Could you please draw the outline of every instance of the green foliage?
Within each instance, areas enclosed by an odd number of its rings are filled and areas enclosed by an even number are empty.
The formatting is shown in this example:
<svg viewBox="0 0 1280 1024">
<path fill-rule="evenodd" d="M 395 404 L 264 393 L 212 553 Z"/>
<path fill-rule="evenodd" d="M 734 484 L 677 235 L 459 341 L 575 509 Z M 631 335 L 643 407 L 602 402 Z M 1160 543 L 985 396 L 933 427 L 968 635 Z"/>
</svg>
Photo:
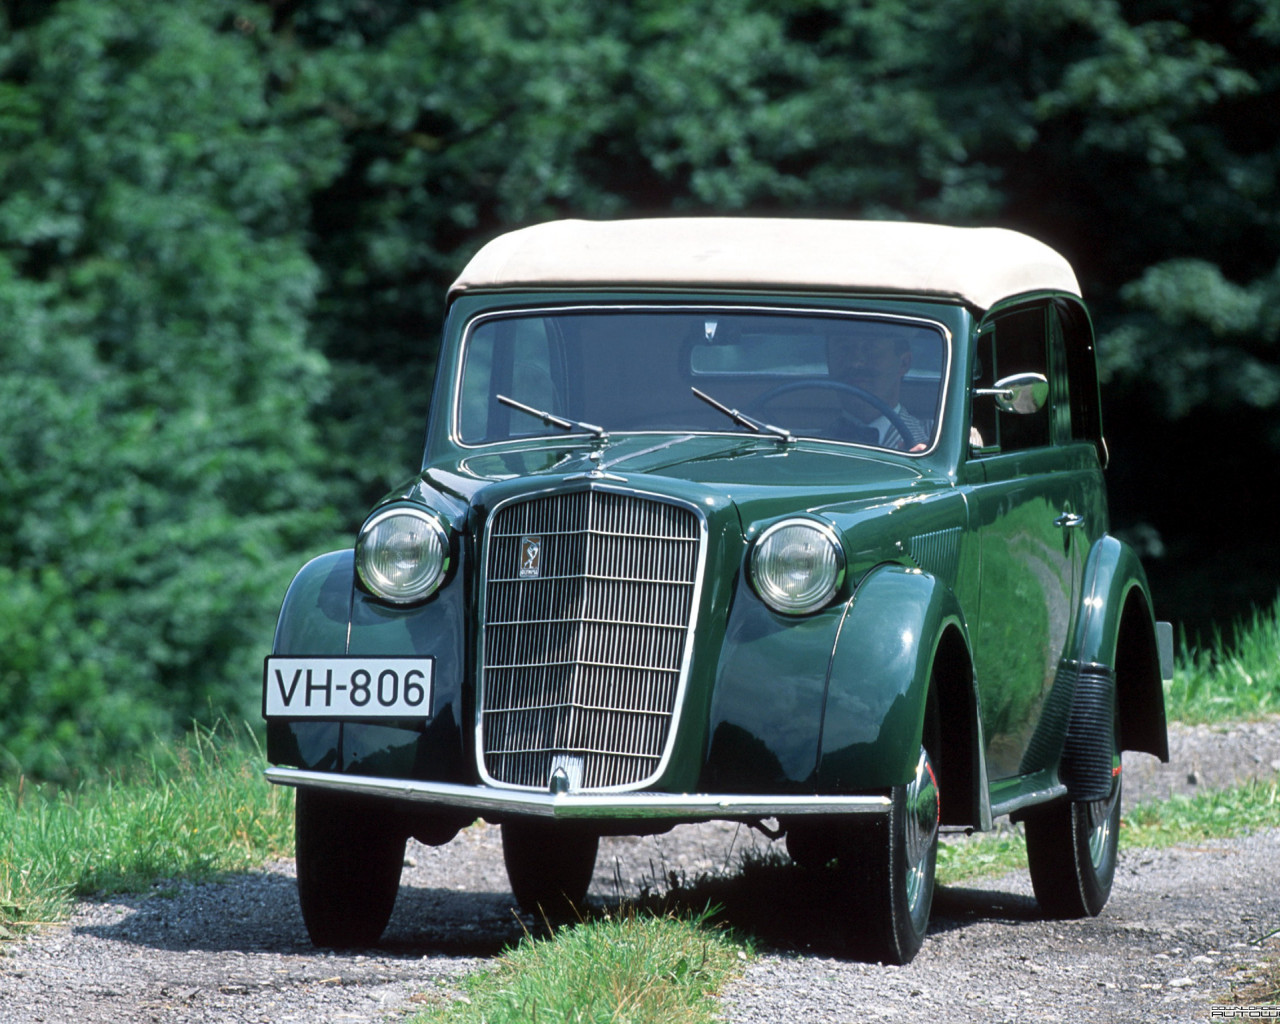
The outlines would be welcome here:
<svg viewBox="0 0 1280 1024">
<path fill-rule="evenodd" d="M 1107 377 L 1141 376 L 1163 403 L 1162 413 L 1174 420 L 1207 410 L 1229 415 L 1239 409 L 1280 409 L 1280 362 L 1274 357 L 1280 335 L 1280 269 L 1245 286 L 1226 279 L 1219 267 L 1200 259 L 1180 259 L 1157 264 L 1121 290 L 1121 298 L 1139 312 L 1109 334 L 1107 356 L 1101 367 Z"/>
<path fill-rule="evenodd" d="M 306 197 L 323 175 L 324 126 L 283 132 L 266 101 L 268 70 L 254 41 L 235 29 L 236 3 L 106 4 L 68 0 L 12 45 L 0 69 L 0 323 L 0 359 L 6 370 L 0 382 L 0 566 L 23 586 L 5 599 L 16 607 L 5 631 L 41 620 L 17 642 L 0 646 L 0 676 L 31 699 L 5 702 L 0 740 L 10 765 L 64 779 L 78 762 L 122 742 L 126 750 L 153 728 L 173 729 L 210 708 L 244 715 L 257 705 L 252 680 L 295 552 L 335 525 L 308 416 L 325 389 L 325 364 L 306 344 L 307 319 L 319 279 L 300 235 Z"/>
<path fill-rule="evenodd" d="M 156 705 L 138 703 L 136 693 L 110 683 L 103 659 L 104 628 L 100 623 L 77 621 L 73 589 L 52 567 L 40 572 L 16 572 L 0 566 L 0 621 L 5 624 L 6 640 L 0 651 L 0 707 L 4 707 L 3 771 L 6 776 L 27 772 L 42 779 L 70 779 L 88 765 L 108 763 L 119 751 L 139 749 L 169 724 Z"/>
</svg>

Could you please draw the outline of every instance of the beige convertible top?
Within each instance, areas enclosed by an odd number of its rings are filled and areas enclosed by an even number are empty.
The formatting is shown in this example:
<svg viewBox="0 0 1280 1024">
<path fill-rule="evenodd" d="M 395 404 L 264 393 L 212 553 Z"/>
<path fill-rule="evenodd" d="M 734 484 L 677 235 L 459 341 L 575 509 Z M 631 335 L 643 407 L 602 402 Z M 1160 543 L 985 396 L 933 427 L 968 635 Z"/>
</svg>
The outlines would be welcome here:
<svg viewBox="0 0 1280 1024">
<path fill-rule="evenodd" d="M 602 288 L 671 286 L 785 290 L 898 292 L 960 299 L 984 310 L 1007 296 L 1046 289 L 1081 294 L 1070 264 L 1053 249 L 1021 233 L 999 228 L 962 228 L 903 222 L 769 218 L 686 217 L 604 221 L 562 220 L 521 229 L 497 237 L 478 252 L 451 287 L 450 299 L 467 292 L 560 286 Z"/>
</svg>

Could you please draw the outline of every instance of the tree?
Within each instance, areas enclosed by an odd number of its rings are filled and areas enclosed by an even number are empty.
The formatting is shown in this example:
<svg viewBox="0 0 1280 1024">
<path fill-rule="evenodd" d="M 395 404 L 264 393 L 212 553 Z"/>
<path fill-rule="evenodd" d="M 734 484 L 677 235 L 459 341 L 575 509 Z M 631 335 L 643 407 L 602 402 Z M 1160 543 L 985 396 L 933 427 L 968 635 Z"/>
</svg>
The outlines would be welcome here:
<svg viewBox="0 0 1280 1024">
<path fill-rule="evenodd" d="M 383 5 L 330 3 L 282 6 L 276 29 L 303 49 L 329 116 L 340 126 L 347 154 L 343 172 L 313 198 L 324 315 L 316 334 L 348 386 L 331 410 L 342 431 L 330 436 L 371 495 L 394 470 L 354 455 L 371 436 L 401 464 L 412 459 L 418 437 L 386 435 L 386 422 L 421 422 L 443 291 L 470 251 L 498 230 L 549 217 L 675 212 L 894 217 L 1011 226 L 1041 237 L 1072 259 L 1096 315 L 1114 461 L 1113 484 L 1121 526 L 1147 516 L 1180 552 L 1178 571 L 1213 526 L 1213 511 L 1162 500 L 1180 486 L 1180 466 L 1193 460 L 1220 468 L 1219 484 L 1248 479 L 1258 443 L 1277 456 L 1275 328 L 1270 308 L 1280 253 L 1276 197 L 1280 18 L 1270 0 L 900 0 L 855 4 L 824 0 L 654 0 L 628 5 L 552 1 Z M 368 408 L 405 410 L 403 416 L 368 416 L 350 396 L 377 396 Z M 1203 439 L 1247 435 L 1250 445 L 1207 450 Z M 1262 570 L 1248 596 L 1265 601 L 1275 573 Z M 1176 435 L 1178 459 L 1152 458 Z M 1196 616 L 1195 606 L 1182 603 L 1172 614 Z"/>
<path fill-rule="evenodd" d="M 40 658 L 10 643 L 0 648 L 1 743 L 10 766 L 57 775 L 129 736 L 212 713 L 248 714 L 256 707 L 258 662 L 295 555 L 335 527 L 334 493 L 322 486 L 310 412 L 326 388 L 326 364 L 305 342 L 318 276 L 304 245 L 307 195 L 333 171 L 334 148 L 323 124 L 284 126 L 269 103 L 270 51 L 252 31 L 252 8 L 233 2 L 62 1 L 44 18 L 14 36 L 0 57 L 0 356 L 0 437 L 0 570 L 16 588 L 17 617 L 3 623 L 6 630 L 39 624 Z M 32 735 L 31 722 L 76 722 L 57 733 L 60 754 Z"/>
<path fill-rule="evenodd" d="M 1198 487 L 1266 508 L 1258 462 L 1279 456 L 1280 128 L 1280 16 L 1271 0 L 644 0 L 629 5 L 588 0 L 169 0 L 0 0 L 0 392 L 0 696 L 9 764 L 65 775 L 80 751 L 120 748 L 205 711 L 249 712 L 279 593 L 302 555 L 320 550 L 418 459 L 446 286 L 470 254 L 494 233 L 547 217 L 690 213 L 895 217 L 1019 227 L 1062 249 L 1078 270 L 1098 326 L 1119 523 L 1149 516 L 1185 575 L 1195 561 L 1217 568 L 1218 506 L 1163 498 L 1180 492 L 1184 465 L 1199 464 Z M 1280 566 L 1261 543 L 1245 598 L 1268 599 Z M 1204 605 L 1200 587 L 1166 612 L 1193 619 Z M 1244 534 L 1269 537 L 1269 518 L 1237 517 Z"/>
</svg>

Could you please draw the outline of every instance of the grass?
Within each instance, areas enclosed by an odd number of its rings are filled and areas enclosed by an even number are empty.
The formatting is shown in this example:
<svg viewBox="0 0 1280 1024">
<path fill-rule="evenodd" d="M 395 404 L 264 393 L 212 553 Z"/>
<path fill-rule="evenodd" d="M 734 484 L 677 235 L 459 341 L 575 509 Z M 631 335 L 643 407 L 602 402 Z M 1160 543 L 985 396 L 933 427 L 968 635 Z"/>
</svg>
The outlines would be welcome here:
<svg viewBox="0 0 1280 1024">
<path fill-rule="evenodd" d="M 1166 711 L 1170 720 L 1190 724 L 1258 718 L 1280 713 L 1280 600 L 1280 596 L 1270 608 L 1258 608 L 1232 632 L 1230 641 L 1217 629 L 1205 642 L 1182 639 L 1180 656 L 1172 685 L 1166 691 Z"/>
<path fill-rule="evenodd" d="M 715 995 L 749 958 L 749 948 L 723 930 L 707 924 L 707 915 L 675 916 L 626 911 L 560 930 L 551 941 L 526 936 L 516 948 L 498 958 L 493 966 L 466 979 L 466 993 L 413 1018 L 419 1024 L 531 1024 L 538 1022 L 581 1024 L 709 1024 L 718 1019 Z"/>
<path fill-rule="evenodd" d="M 63 919 L 78 896 L 144 891 L 158 880 L 177 878 L 206 879 L 228 872 L 252 868 L 292 850 L 292 795 L 267 784 L 260 774 L 262 758 L 251 739 L 227 730 L 201 730 L 175 749 L 161 751 L 129 771 L 67 790 L 44 790 L 23 782 L 0 794 L 0 930 L 11 933 L 38 924 Z"/>
<path fill-rule="evenodd" d="M 1250 782 L 1231 789 L 1201 793 L 1191 797 L 1175 796 L 1166 800 L 1137 805 L 1124 813 L 1121 821 L 1120 849 L 1156 848 L 1243 835 L 1263 829 L 1280 828 L 1280 778 Z M 944 844 L 940 847 L 938 875 L 940 883 L 954 885 L 975 878 L 1027 869 L 1025 845 L 1020 832 L 1010 826 L 995 832 L 973 836 L 962 842 Z"/>
</svg>

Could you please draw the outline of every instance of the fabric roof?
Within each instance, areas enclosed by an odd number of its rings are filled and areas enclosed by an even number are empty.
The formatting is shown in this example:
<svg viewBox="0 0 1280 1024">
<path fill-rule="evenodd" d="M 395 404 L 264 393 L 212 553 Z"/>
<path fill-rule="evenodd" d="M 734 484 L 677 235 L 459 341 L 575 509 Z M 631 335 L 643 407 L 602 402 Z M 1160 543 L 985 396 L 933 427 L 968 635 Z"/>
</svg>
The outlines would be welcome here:
<svg viewBox="0 0 1280 1024">
<path fill-rule="evenodd" d="M 985 310 L 1003 298 L 1030 291 L 1055 290 L 1080 295 L 1077 279 L 1065 259 L 1048 246 L 1024 234 L 1001 228 L 963 228 L 904 222 L 768 218 L 682 217 L 607 221 L 561 220 L 528 227 L 496 237 L 478 252 L 451 287 L 450 298 L 472 291 L 564 287 L 648 288 L 661 286 L 820 291 L 896 292 L 956 298 Z"/>
</svg>

